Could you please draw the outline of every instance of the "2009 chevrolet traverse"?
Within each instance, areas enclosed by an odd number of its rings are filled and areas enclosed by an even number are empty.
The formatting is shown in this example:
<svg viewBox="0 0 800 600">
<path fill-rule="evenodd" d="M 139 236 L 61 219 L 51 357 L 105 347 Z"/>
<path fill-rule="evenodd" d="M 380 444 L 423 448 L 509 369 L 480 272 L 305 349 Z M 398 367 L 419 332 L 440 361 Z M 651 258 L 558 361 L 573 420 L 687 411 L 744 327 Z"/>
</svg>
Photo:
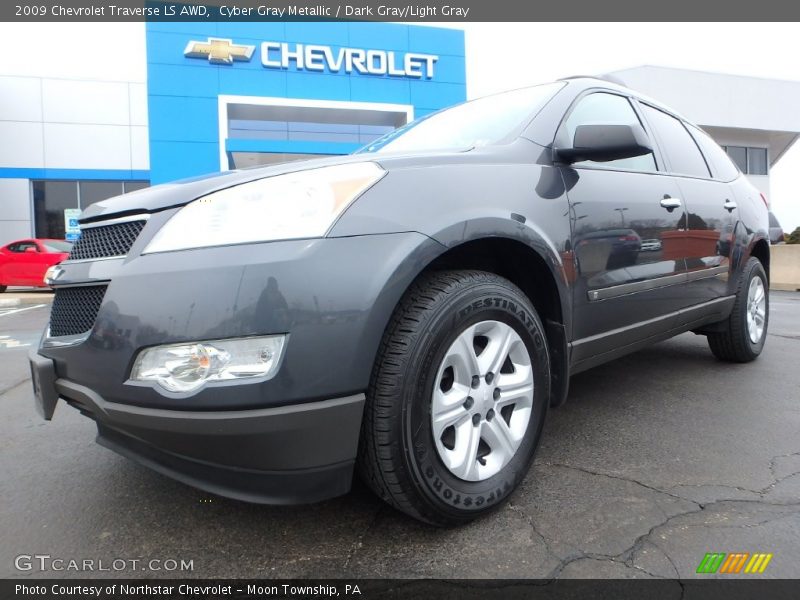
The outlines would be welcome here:
<svg viewBox="0 0 800 600">
<path fill-rule="evenodd" d="M 602 79 L 577 78 L 479 99 L 434 114 L 395 131 L 354 155 L 231 172 L 149 189 L 92 205 L 81 217 L 82 237 L 48 282 L 56 289 L 49 325 L 31 361 L 37 406 L 49 420 L 60 398 L 97 422 L 98 442 L 183 482 L 229 497 L 268 504 L 316 501 L 347 492 L 356 468 L 376 493 L 400 510 L 433 524 L 456 524 L 475 518 L 503 502 L 528 471 L 548 408 L 565 402 L 570 375 L 685 331 L 706 335 L 712 352 L 723 361 L 755 360 L 764 346 L 768 322 L 769 223 L 764 199 L 706 134 L 660 104 Z"/>
</svg>

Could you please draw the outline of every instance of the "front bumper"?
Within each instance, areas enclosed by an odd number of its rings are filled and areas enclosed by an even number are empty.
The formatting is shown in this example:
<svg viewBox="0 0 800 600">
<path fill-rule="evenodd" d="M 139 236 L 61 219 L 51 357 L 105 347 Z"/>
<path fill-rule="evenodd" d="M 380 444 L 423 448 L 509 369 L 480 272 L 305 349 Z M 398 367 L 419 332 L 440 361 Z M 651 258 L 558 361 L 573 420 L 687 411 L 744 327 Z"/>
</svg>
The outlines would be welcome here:
<svg viewBox="0 0 800 600">
<path fill-rule="evenodd" d="M 402 294 L 423 266 L 442 251 L 442 246 L 419 233 L 413 233 L 262 243 L 145 255 L 130 254 L 126 259 L 63 263 L 58 287 L 108 284 L 92 330 L 77 344 L 63 338 L 46 338 L 39 354 L 54 360 L 58 377 L 89 387 L 107 401 L 160 409 L 209 411 L 257 409 L 353 395 L 367 388 L 375 356 L 388 321 Z M 186 342 L 278 334 L 288 334 L 282 364 L 274 377 L 266 381 L 236 382 L 234 394 L 227 383 L 210 384 L 189 396 L 164 392 L 156 386 L 135 384 L 128 381 L 136 356 L 145 347 Z"/>
<path fill-rule="evenodd" d="M 126 258 L 63 263 L 57 288 L 107 285 L 92 328 L 77 340 L 46 336 L 30 361 L 42 415 L 48 420 L 62 398 L 98 423 L 98 442 L 172 477 L 211 492 L 248 501 L 270 503 L 312 502 L 341 494 L 349 490 L 357 448 L 365 391 L 385 327 L 402 294 L 423 266 L 443 251 L 440 244 L 415 232 L 368 236 L 277 242 L 142 255 L 141 249 L 165 215 L 154 215 Z M 155 385 L 129 381 L 132 364 L 142 348 L 166 344 L 275 334 L 288 335 L 280 368 L 272 379 L 210 383 L 193 394 L 168 393 Z"/>
<path fill-rule="evenodd" d="M 290 406 L 234 411 L 182 411 L 133 406 L 109 402 L 87 387 L 61 378 L 54 378 L 53 360 L 31 352 L 30 360 L 40 411 L 46 419 L 51 416 L 60 398 L 97 422 L 98 443 L 172 478 L 215 494 L 250 502 L 274 504 L 292 504 L 314 502 L 344 494 L 350 489 L 364 402 L 363 394 Z"/>
</svg>

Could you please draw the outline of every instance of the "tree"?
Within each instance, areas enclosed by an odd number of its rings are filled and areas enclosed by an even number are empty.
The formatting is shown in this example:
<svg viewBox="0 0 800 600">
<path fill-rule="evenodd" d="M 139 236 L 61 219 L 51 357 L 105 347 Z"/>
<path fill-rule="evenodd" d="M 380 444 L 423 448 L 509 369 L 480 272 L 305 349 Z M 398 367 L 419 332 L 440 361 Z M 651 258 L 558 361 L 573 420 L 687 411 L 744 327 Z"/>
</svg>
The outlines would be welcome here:
<svg viewBox="0 0 800 600">
<path fill-rule="evenodd" d="M 798 226 L 789 234 L 784 236 L 785 243 L 790 244 L 800 244 L 800 226 Z"/>
</svg>

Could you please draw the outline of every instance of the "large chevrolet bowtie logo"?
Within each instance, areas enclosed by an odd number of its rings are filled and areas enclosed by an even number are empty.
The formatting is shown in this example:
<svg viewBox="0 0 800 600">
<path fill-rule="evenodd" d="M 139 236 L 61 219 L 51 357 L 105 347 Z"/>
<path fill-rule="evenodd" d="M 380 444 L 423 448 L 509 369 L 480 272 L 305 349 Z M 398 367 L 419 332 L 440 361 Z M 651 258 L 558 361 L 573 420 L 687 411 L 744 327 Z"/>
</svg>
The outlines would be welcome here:
<svg viewBox="0 0 800 600">
<path fill-rule="evenodd" d="M 255 45 L 238 45 L 233 43 L 231 39 L 208 38 L 207 42 L 191 41 L 187 44 L 184 55 L 191 58 L 207 58 L 210 63 L 230 65 L 235 61 L 248 61 L 251 59 L 255 49 Z"/>
</svg>

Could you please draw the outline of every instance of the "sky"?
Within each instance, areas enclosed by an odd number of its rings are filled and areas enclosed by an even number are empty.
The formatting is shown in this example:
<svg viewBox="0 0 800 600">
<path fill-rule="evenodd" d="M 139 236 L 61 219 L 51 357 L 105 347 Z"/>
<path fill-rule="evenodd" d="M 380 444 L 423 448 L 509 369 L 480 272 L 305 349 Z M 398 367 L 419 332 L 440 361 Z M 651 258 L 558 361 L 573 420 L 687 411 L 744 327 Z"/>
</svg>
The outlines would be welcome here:
<svg viewBox="0 0 800 600">
<path fill-rule="evenodd" d="M 800 81 L 800 25 L 793 23 L 488 23 L 430 24 L 465 29 L 468 97 L 472 97 L 574 75 L 598 74 L 647 64 Z M 68 72 L 72 77 L 146 82 L 144 25 L 140 23 L 67 24 L 47 23 L 0 23 L 0 36 L 6 47 L 19 49 L 12 55 L 6 54 L 0 67 L 0 73 L 58 77 Z M 784 229 L 789 232 L 800 224 L 800 143 L 796 143 L 771 170 L 771 204 Z M 115 50 L 98 52 L 97 48 L 111 48 Z"/>
</svg>

